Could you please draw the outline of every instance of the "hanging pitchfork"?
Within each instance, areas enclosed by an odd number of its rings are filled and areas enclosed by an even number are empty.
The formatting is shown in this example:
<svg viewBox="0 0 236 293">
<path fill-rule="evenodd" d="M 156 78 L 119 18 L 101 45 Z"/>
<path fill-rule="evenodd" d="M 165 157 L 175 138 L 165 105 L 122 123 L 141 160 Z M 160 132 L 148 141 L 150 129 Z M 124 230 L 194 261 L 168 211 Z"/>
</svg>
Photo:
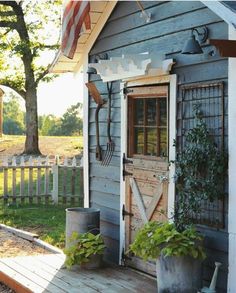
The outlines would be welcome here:
<svg viewBox="0 0 236 293">
<path fill-rule="evenodd" d="M 102 107 L 105 103 L 105 100 L 103 100 L 98 91 L 96 87 L 92 82 L 87 82 L 86 85 L 90 93 L 97 105 L 95 114 L 96 132 L 96 160 L 101 161 L 102 161 L 102 152 L 100 144 L 100 140 L 99 125 L 99 112 Z"/>
<path fill-rule="evenodd" d="M 108 110 L 107 119 L 107 139 L 108 139 L 107 143 L 107 147 L 103 158 L 102 165 L 106 166 L 109 165 L 110 162 L 113 155 L 113 153 L 115 149 L 115 144 L 113 140 L 112 141 L 110 132 L 111 118 L 111 103 L 112 87 L 112 83 L 111 81 L 110 86 L 108 82 L 107 84 L 108 96 L 108 102 L 107 106 Z"/>
</svg>

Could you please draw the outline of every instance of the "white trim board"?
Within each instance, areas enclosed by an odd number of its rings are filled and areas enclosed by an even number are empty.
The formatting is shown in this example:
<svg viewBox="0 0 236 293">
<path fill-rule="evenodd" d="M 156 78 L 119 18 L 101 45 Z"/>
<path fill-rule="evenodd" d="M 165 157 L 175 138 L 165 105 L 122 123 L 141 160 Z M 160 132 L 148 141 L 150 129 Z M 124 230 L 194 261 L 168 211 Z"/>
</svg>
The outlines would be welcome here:
<svg viewBox="0 0 236 293">
<path fill-rule="evenodd" d="M 217 15 L 223 20 L 230 25 L 233 25 L 235 27 L 233 28 L 235 31 L 236 25 L 236 13 L 226 6 L 218 1 L 211 1 L 207 0 L 209 1 L 200 1 L 213 12 Z"/>
<path fill-rule="evenodd" d="M 127 99 L 125 99 L 123 94 L 123 90 L 125 86 L 125 83 L 121 83 L 120 85 L 121 99 L 121 143 L 120 170 L 120 241 L 119 260 L 119 264 L 122 265 L 122 256 L 123 250 L 125 246 L 125 222 L 123 219 L 122 211 L 123 209 L 123 204 L 125 204 L 125 194 L 126 190 L 125 186 L 125 182 L 123 182 L 123 172 L 122 168 L 123 164 L 123 154 L 127 155 L 126 154 L 127 146 L 127 130 L 126 132 L 127 126 Z"/>
<path fill-rule="evenodd" d="M 236 271 L 236 211 L 236 154 L 235 147 L 236 149 L 236 138 L 235 134 L 236 116 L 236 76 L 235 72 L 236 64 L 236 58 L 229 58 L 228 69 L 228 123 L 229 127 L 228 132 L 229 141 L 228 139 L 229 157 L 229 169 L 228 173 L 229 181 L 229 201 L 228 222 L 229 244 L 229 253 L 228 257 L 229 263 L 228 286 L 228 292 L 232 293 L 236 293 L 236 283 L 235 281 Z M 236 40 L 236 31 L 233 26 L 229 25 L 229 39 Z"/>
<path fill-rule="evenodd" d="M 120 188 L 120 259 L 119 261 L 122 265 L 122 252 L 125 246 L 125 222 L 122 218 L 122 209 L 125 202 L 125 181 L 123 181 L 122 167 L 123 153 L 127 156 L 127 100 L 124 96 L 123 91 L 124 86 L 130 87 L 133 86 L 143 85 L 158 84 L 169 83 L 169 109 L 172 109 L 169 118 L 169 160 L 175 160 L 176 150 L 174 146 L 173 147 L 173 142 L 176 137 L 176 105 L 177 83 L 177 75 L 167 75 L 165 76 L 153 76 L 135 79 L 126 82 L 121 84 L 121 155 Z M 170 218 L 173 214 L 174 205 L 175 199 L 175 186 L 174 177 L 175 169 L 172 163 L 169 170 L 168 198 L 168 217 Z"/>
<path fill-rule="evenodd" d="M 83 164 L 84 194 L 84 207 L 87 208 L 89 207 L 89 155 L 89 102 L 88 91 L 86 85 L 88 81 L 87 66 L 88 68 L 88 55 L 85 61 L 84 59 L 83 70 L 84 74 L 83 75 Z"/>
</svg>

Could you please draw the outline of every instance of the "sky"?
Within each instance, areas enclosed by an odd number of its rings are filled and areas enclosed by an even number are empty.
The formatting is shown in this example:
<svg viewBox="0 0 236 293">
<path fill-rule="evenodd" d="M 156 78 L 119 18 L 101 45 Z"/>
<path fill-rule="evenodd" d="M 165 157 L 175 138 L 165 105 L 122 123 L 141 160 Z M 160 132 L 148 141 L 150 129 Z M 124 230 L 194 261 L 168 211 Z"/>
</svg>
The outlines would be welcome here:
<svg viewBox="0 0 236 293">
<path fill-rule="evenodd" d="M 56 116 L 62 116 L 70 106 L 83 101 L 82 90 L 83 89 L 82 74 L 77 76 L 79 77 L 75 79 L 73 73 L 66 73 L 61 75 L 49 83 L 40 83 L 38 90 L 38 115 L 47 114 L 53 114 Z"/>
</svg>

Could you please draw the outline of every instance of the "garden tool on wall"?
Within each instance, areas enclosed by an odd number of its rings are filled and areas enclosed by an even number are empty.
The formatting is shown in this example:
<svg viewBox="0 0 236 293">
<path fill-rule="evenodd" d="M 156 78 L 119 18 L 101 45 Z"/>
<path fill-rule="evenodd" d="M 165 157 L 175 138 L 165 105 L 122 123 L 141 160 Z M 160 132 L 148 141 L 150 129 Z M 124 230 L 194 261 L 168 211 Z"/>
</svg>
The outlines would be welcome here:
<svg viewBox="0 0 236 293">
<path fill-rule="evenodd" d="M 108 98 L 107 111 L 108 111 L 107 118 L 107 139 L 108 139 L 107 143 L 107 147 L 102 161 L 102 165 L 106 166 L 109 165 L 115 149 L 115 144 L 113 140 L 112 141 L 110 132 L 111 118 L 111 104 L 112 86 L 112 82 L 109 84 L 107 81 Z"/>
<path fill-rule="evenodd" d="M 100 144 L 99 124 L 99 112 L 102 107 L 106 102 L 101 96 L 98 91 L 94 83 L 90 82 L 89 81 L 86 85 L 88 89 L 90 94 L 94 100 L 97 105 L 95 115 L 96 133 L 96 160 L 101 161 L 102 161 L 102 152 Z"/>
</svg>

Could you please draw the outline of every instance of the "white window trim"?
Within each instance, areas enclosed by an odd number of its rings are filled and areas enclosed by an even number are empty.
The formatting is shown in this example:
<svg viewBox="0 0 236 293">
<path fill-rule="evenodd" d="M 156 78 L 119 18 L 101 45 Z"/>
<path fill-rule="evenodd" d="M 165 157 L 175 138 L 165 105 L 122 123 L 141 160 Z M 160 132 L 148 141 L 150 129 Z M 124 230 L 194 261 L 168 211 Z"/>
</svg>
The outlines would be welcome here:
<svg viewBox="0 0 236 293">
<path fill-rule="evenodd" d="M 125 202 L 125 181 L 123 181 L 123 172 L 122 167 L 123 153 L 127 156 L 127 130 L 126 132 L 128 126 L 127 121 L 127 100 L 124 96 L 123 91 L 124 86 L 144 85 L 157 84 L 169 83 L 169 108 L 172 112 L 169 118 L 169 160 L 175 160 L 176 154 L 176 149 L 173 145 L 173 143 L 176 138 L 176 105 L 177 83 L 177 75 L 169 75 L 167 76 L 147 77 L 135 80 L 131 80 L 121 84 L 121 143 L 120 180 L 120 256 L 119 263 L 122 264 L 122 253 L 125 247 L 125 222 L 122 217 L 122 209 Z M 169 171 L 168 200 L 168 218 L 172 217 L 174 209 L 175 195 L 175 184 L 174 179 L 175 169 L 174 164 L 171 164 Z"/>
<path fill-rule="evenodd" d="M 228 257 L 229 263 L 228 286 L 228 292 L 232 293 L 236 292 L 236 284 L 235 280 L 236 272 L 236 217 L 236 160 L 236 150 L 235 152 L 236 142 L 235 130 L 236 120 L 236 76 L 235 72 L 236 64 L 236 58 L 229 58 L 228 65 L 228 128 L 229 126 L 228 133 L 229 165 L 228 175 L 229 177 L 229 201 L 228 222 L 229 244 L 229 252 Z M 236 32 L 235 28 L 231 25 L 229 25 L 229 40 L 236 40 Z"/>
</svg>

